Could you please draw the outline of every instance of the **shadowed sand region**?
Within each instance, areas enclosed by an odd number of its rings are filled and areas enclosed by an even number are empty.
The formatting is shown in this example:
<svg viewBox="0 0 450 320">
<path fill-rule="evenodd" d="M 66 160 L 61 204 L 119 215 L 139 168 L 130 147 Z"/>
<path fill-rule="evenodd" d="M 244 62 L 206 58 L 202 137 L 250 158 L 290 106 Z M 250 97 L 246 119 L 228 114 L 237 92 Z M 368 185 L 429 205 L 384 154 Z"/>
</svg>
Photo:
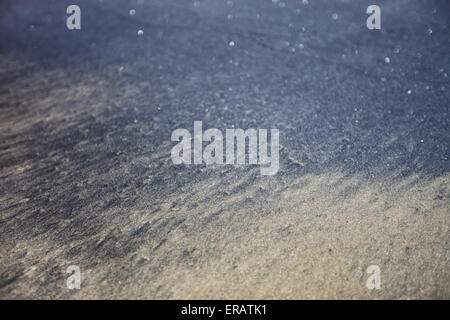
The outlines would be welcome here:
<svg viewBox="0 0 450 320">
<path fill-rule="evenodd" d="M 450 299 L 449 104 L 448 81 L 450 45 L 448 33 L 449 1 L 381 1 L 383 30 L 368 30 L 365 24 L 368 1 L 246 1 L 78 1 L 82 13 L 81 30 L 66 29 L 66 9 L 71 1 L 2 1 L 0 17 L 0 299 Z M 192 132 L 195 121 L 202 121 L 204 128 L 278 129 L 280 133 L 279 170 L 274 176 L 262 176 L 259 165 L 173 164 L 171 133 L 181 127 Z M 81 290 L 68 290 L 66 269 L 72 264 L 81 267 Z M 381 289 L 370 290 L 366 285 L 369 265 L 380 267 Z"/>
</svg>

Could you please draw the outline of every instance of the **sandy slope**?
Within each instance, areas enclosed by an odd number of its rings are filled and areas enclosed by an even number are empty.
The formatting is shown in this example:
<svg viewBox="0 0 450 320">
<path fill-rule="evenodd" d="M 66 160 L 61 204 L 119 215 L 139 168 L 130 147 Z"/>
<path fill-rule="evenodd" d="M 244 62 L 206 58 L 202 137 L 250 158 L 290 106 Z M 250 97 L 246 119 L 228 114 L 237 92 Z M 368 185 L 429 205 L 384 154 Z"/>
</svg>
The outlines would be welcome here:
<svg viewBox="0 0 450 320">
<path fill-rule="evenodd" d="M 138 12 L 132 19 L 120 1 L 80 1 L 85 15 L 81 33 L 69 33 L 58 13 L 66 11 L 64 0 L 37 7 L 29 1 L 15 1 L 1 16 L 0 48 L 0 298 L 246 298 L 450 298 L 449 176 L 448 13 L 447 1 L 382 1 L 386 25 L 384 33 L 368 34 L 364 24 L 366 3 L 313 1 L 307 6 L 288 1 L 283 9 L 274 3 L 249 1 L 229 7 L 219 0 L 195 7 L 185 1 L 130 3 Z M 179 127 L 191 130 L 195 120 L 203 120 L 205 128 L 280 128 L 280 171 L 274 177 L 263 177 L 255 166 L 174 166 L 170 158 L 170 132 Z M 79 264 L 82 272 L 82 290 L 66 289 L 66 267 Z M 380 266 L 382 290 L 370 291 L 366 287 L 368 265 Z M 144 28 L 144 36 L 137 38 L 136 29 Z M 340 14 L 336 21 L 330 18 L 333 11 Z"/>
</svg>

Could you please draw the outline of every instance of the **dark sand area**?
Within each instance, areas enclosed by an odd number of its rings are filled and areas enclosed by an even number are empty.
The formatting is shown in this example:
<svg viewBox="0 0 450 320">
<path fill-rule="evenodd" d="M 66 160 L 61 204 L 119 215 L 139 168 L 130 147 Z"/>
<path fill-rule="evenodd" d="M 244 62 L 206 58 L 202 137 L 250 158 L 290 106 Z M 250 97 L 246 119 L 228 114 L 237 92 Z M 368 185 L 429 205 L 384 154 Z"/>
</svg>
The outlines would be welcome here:
<svg viewBox="0 0 450 320">
<path fill-rule="evenodd" d="M 0 298 L 62 298 L 66 299 L 113 298 L 184 299 L 190 298 L 291 299 L 337 298 L 390 299 L 450 299 L 450 204 L 449 200 L 450 86 L 449 1 L 378 1 L 382 11 L 382 30 L 367 30 L 365 23 L 369 1 L 321 0 L 273 2 L 269 0 L 225 1 L 150 0 L 138 1 L 29 1 L 1 1 L 0 10 Z M 280 129 L 280 169 L 275 176 L 262 176 L 256 165 L 173 165 L 171 158 L 171 132 L 179 127 L 191 130 L 198 119 L 207 128 Z M 66 7 L 76 2 L 82 9 L 82 30 L 66 30 Z M 82 273 L 81 290 L 66 289 L 66 267 L 78 264 Z M 367 266 L 378 265 L 381 271 L 381 290 L 366 289 Z"/>
</svg>

